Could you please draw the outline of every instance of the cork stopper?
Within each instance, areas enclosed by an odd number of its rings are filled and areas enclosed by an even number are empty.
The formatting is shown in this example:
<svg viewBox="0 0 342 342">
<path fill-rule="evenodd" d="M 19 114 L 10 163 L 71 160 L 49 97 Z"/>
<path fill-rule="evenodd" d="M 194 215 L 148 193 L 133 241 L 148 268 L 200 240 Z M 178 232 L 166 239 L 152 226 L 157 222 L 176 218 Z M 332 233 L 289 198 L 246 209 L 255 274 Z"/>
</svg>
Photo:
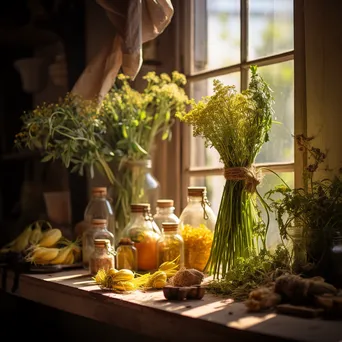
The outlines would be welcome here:
<svg viewBox="0 0 342 342">
<path fill-rule="evenodd" d="M 192 187 L 188 187 L 188 196 L 201 197 L 205 197 L 207 191 L 205 186 L 199 187 L 201 186 L 194 186 Z"/>
<path fill-rule="evenodd" d="M 135 204 L 131 204 L 131 212 L 134 213 L 143 213 L 149 210 L 150 210 L 150 204 L 148 203 L 137 203 Z"/>
<path fill-rule="evenodd" d="M 174 200 L 170 199 L 161 199 L 157 200 L 157 207 L 162 208 L 172 208 L 174 205 Z"/>
<path fill-rule="evenodd" d="M 162 223 L 162 227 L 164 231 L 165 232 L 177 232 L 178 228 L 178 223 L 170 222 L 164 222 Z"/>
<path fill-rule="evenodd" d="M 92 190 L 92 195 L 94 196 L 103 197 L 107 196 L 107 188 L 105 187 L 93 187 Z"/>
<path fill-rule="evenodd" d="M 96 228 L 98 227 L 102 227 L 107 225 L 107 220 L 105 219 L 92 219 L 91 221 L 91 225 Z"/>
<path fill-rule="evenodd" d="M 96 247 L 107 248 L 105 247 L 110 246 L 110 240 L 106 239 L 94 239 L 94 246 Z"/>
</svg>

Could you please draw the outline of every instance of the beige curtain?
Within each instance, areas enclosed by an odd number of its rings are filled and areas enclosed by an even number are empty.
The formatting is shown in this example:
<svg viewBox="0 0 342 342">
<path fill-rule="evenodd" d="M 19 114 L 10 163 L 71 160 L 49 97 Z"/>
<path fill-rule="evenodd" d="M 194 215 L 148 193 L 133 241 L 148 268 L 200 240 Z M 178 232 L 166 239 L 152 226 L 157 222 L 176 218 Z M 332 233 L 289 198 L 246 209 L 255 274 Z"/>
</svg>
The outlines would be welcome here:
<svg viewBox="0 0 342 342">
<path fill-rule="evenodd" d="M 111 44 L 104 46 L 87 66 L 73 87 L 72 92 L 78 94 L 87 99 L 91 99 L 97 96 L 103 97 L 111 88 L 120 69 L 127 75 L 134 79 L 141 68 L 143 58 L 142 53 L 142 44 L 155 38 L 164 31 L 170 22 L 174 12 L 171 0 L 95 0 L 106 12 L 116 31 L 116 34 Z"/>
</svg>

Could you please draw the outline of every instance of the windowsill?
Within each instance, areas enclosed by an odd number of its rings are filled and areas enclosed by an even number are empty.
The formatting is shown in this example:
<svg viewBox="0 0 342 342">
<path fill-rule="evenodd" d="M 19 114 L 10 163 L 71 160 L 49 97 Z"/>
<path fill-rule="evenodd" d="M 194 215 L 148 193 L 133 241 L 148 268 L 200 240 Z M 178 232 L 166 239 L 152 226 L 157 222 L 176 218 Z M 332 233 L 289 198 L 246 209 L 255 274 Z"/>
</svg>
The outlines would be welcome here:
<svg viewBox="0 0 342 342">
<path fill-rule="evenodd" d="M 20 277 L 18 290 L 13 295 L 57 309 L 129 330 L 142 335 L 160 338 L 171 341 L 176 340 L 200 341 L 219 340 L 230 340 L 253 341 L 258 337 L 265 341 L 288 341 L 292 340 L 303 341 L 342 341 L 341 321 L 327 321 L 312 319 L 304 319 L 272 313 L 247 314 L 243 303 L 234 303 L 230 300 L 208 294 L 201 300 L 190 300 L 182 302 L 169 302 L 164 297 L 162 291 L 146 292 L 136 291 L 130 294 L 116 294 L 100 290 L 98 286 L 93 284 L 90 277 L 85 270 L 72 270 L 49 274 L 24 274 Z M 9 293 L 13 283 L 13 273 L 9 273 L 7 280 L 7 290 Z"/>
</svg>

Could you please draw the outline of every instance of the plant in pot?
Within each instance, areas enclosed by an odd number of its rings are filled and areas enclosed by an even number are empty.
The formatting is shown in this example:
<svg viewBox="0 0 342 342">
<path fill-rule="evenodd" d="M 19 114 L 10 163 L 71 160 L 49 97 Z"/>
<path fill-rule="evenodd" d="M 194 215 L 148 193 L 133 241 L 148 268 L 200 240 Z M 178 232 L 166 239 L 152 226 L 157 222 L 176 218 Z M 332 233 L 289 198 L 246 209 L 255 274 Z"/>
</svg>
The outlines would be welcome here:
<svg viewBox="0 0 342 342">
<path fill-rule="evenodd" d="M 128 222 L 131 202 L 151 202 L 147 194 L 160 186 L 151 173 L 151 160 L 157 139 L 164 140 L 171 139 L 171 130 L 176 112 L 184 113 L 188 99 L 183 88 L 186 82 L 185 75 L 173 71 L 171 77 L 166 74 L 157 75 L 153 72 L 149 72 L 144 77 L 146 84 L 144 90 L 140 92 L 132 88 L 127 76 L 119 74 L 111 91 L 100 101 L 96 98 L 89 100 L 85 100 L 74 94 L 68 94 L 57 103 L 43 104 L 22 116 L 23 125 L 22 130 L 16 135 L 16 145 L 20 148 L 26 147 L 32 150 L 39 150 L 43 155 L 43 162 L 59 159 L 70 170 L 84 176 L 85 168 L 89 169 L 90 176 L 94 178 L 94 171 L 95 167 L 104 174 L 113 188 L 115 214 L 119 229 L 122 230 Z"/>
<path fill-rule="evenodd" d="M 330 250 L 333 237 L 342 232 L 342 181 L 340 175 L 334 176 L 330 179 L 316 177 L 319 166 L 325 162 L 326 154 L 318 148 L 311 145 L 313 138 L 302 135 L 295 136 L 296 144 L 300 151 L 307 154 L 310 164 L 304 169 L 303 176 L 303 187 L 291 189 L 283 180 L 282 184 L 271 190 L 265 196 L 270 202 L 270 208 L 275 212 L 282 239 L 291 239 L 296 247 L 294 250 L 298 254 L 293 255 L 293 259 L 294 270 L 302 273 L 308 276 L 319 275 L 328 278 L 331 276 L 331 268 L 327 267 L 330 259 Z M 306 257 L 305 259 L 301 258 L 303 249 Z M 280 198 L 275 199 L 275 194 L 280 195 Z"/>
</svg>

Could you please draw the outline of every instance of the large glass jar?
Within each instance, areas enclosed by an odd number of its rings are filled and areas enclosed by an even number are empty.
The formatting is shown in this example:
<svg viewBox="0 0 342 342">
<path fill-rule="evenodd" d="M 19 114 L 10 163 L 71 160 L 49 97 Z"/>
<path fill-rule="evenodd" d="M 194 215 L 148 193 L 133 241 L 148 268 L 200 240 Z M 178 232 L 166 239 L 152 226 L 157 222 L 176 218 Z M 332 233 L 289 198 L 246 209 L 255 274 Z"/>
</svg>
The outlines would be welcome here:
<svg viewBox="0 0 342 342">
<path fill-rule="evenodd" d="M 157 243 L 157 257 L 158 255 L 157 264 L 158 268 L 163 262 L 177 261 L 181 267 L 185 266 L 184 265 L 184 242 L 181 236 L 178 232 L 178 223 L 164 222 L 162 226 L 163 234 L 160 238 Z"/>
<path fill-rule="evenodd" d="M 92 195 L 90 200 L 85 210 L 84 217 L 85 222 L 90 226 L 92 219 L 103 219 L 107 220 L 107 228 L 115 237 L 115 219 L 113 209 L 110 201 L 107 196 L 107 187 L 92 187 Z"/>
<path fill-rule="evenodd" d="M 156 209 L 156 213 L 153 217 L 154 221 L 158 226 L 161 231 L 162 231 L 162 223 L 164 222 L 179 223 L 179 218 L 175 215 L 174 210 L 175 210 L 174 205 L 174 201 L 171 199 L 158 199 Z"/>
<path fill-rule="evenodd" d="M 143 203 L 138 204 L 131 204 L 131 214 L 129 223 L 122 232 L 122 237 L 130 238 L 135 244 L 137 250 L 138 260 L 137 264 L 139 271 L 154 271 L 157 267 L 157 263 L 156 244 L 160 236 L 154 228 L 149 209 L 150 208 L 149 204 Z"/>
<path fill-rule="evenodd" d="M 96 275 L 99 270 L 103 269 L 107 271 L 112 268 L 114 268 L 114 257 L 110 243 L 110 241 L 106 239 L 94 239 L 94 249 L 89 259 L 89 271 L 91 275 Z"/>
<path fill-rule="evenodd" d="M 330 252 L 331 266 L 331 281 L 336 287 L 341 288 L 342 288 L 342 235 L 340 234 L 336 234 L 333 238 Z"/>
<path fill-rule="evenodd" d="M 91 224 L 84 232 L 82 238 L 82 259 L 83 267 L 87 269 L 89 268 L 89 259 L 94 250 L 94 239 L 104 239 L 109 240 L 110 245 L 113 250 L 114 243 L 114 235 L 108 231 L 107 226 L 107 220 L 103 219 L 92 219 Z"/>
<path fill-rule="evenodd" d="M 137 271 L 137 250 L 135 246 L 133 241 L 130 240 L 132 239 L 126 238 L 122 238 L 119 243 L 118 245 L 116 257 L 116 268 L 120 270 L 121 269 L 128 269 L 133 271 Z"/>
<path fill-rule="evenodd" d="M 184 259 L 185 267 L 190 268 L 194 268 L 200 271 L 204 271 L 204 270 L 209 258 L 213 239 L 213 235 L 216 222 L 216 216 L 210 206 L 207 197 L 206 187 L 188 187 L 188 201 L 187 205 L 182 212 L 180 216 L 179 231 L 184 241 Z"/>
</svg>

